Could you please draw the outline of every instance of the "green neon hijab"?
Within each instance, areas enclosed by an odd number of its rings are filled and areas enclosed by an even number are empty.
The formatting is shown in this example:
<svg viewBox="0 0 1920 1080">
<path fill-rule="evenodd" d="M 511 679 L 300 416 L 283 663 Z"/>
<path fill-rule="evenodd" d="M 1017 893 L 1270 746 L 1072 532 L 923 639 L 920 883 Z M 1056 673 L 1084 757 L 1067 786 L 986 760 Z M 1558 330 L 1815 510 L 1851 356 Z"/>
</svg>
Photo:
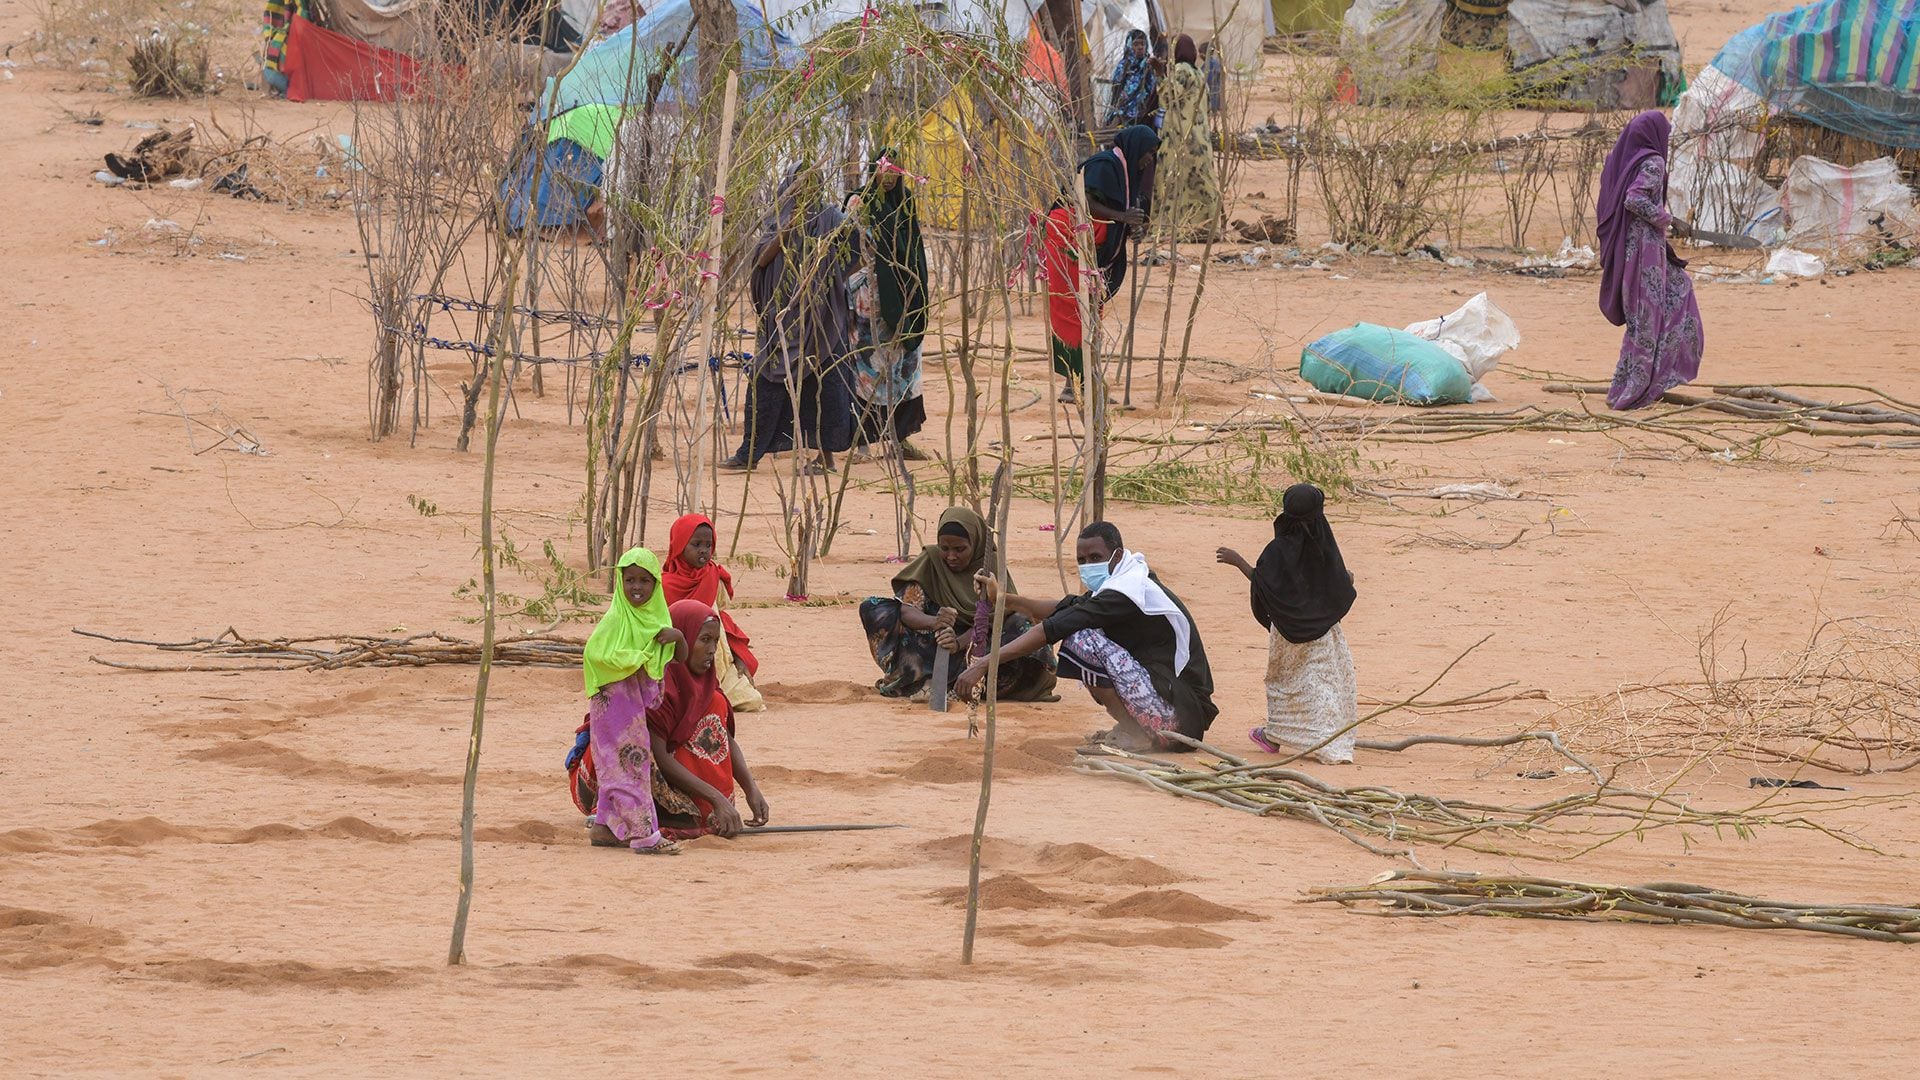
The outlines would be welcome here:
<svg viewBox="0 0 1920 1080">
<path fill-rule="evenodd" d="M 651 679 L 660 680 L 674 649 L 655 640 L 660 631 L 671 624 L 664 586 L 659 582 L 663 571 L 656 555 L 642 546 L 629 549 L 617 562 L 612 604 L 589 638 L 584 648 L 583 665 L 586 694 L 590 697 L 602 688 L 643 670 Z M 619 579 L 627 566 L 639 566 L 655 577 L 655 589 L 644 606 L 637 608 L 630 603 Z"/>
</svg>

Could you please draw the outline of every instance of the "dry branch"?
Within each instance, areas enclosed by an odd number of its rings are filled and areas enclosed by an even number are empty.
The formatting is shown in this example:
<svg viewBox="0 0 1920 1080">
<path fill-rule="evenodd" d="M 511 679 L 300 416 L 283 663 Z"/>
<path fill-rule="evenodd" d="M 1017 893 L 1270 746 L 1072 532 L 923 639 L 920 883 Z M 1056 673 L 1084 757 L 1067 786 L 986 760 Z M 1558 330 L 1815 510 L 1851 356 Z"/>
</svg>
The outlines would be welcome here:
<svg viewBox="0 0 1920 1080">
<path fill-rule="evenodd" d="M 355 667 L 421 667 L 436 664 L 478 664 L 482 656 L 482 644 L 433 631 L 394 639 L 359 635 L 322 635 L 304 638 L 248 638 L 231 627 L 216 637 L 165 642 L 114 636 L 73 627 L 72 633 L 114 643 L 144 646 L 171 653 L 186 653 L 229 662 L 217 664 L 162 665 L 121 662 L 90 655 L 90 661 L 117 669 L 150 672 L 203 672 L 327 670 Z M 503 666 L 576 667 L 581 663 L 584 641 L 540 633 L 500 639 L 494 642 L 493 663 Z"/>
<path fill-rule="evenodd" d="M 1084 747 L 1074 767 L 1077 772 L 1120 777 L 1162 791 L 1261 816 L 1282 816 L 1321 825 L 1375 854 L 1414 858 L 1411 845 L 1422 844 L 1514 857 L 1574 858 L 1629 835 L 1638 836 L 1663 828 L 1727 830 L 1743 837 L 1766 826 L 1817 831 L 1858 849 L 1885 854 L 1863 840 L 1814 818 L 1837 810 L 1910 801 L 1911 795 L 1865 796 L 1818 802 L 1764 800 L 1744 810 L 1696 809 L 1676 797 L 1607 786 L 1530 805 L 1512 806 L 1399 791 L 1379 786 L 1339 787 L 1293 769 L 1251 764 L 1196 741 L 1195 745 L 1220 760 L 1189 764 L 1157 759 L 1109 747 Z M 1381 844 L 1408 844 L 1400 849 Z"/>
<path fill-rule="evenodd" d="M 1637 886 L 1593 884 L 1534 877 L 1486 875 L 1463 872 L 1395 870 L 1362 885 L 1315 888 L 1306 903 L 1378 904 L 1388 916 L 1436 917 L 1478 915 L 1581 920 L 1701 924 L 1763 930 L 1793 929 L 1909 944 L 1920 943 L 1920 907 L 1862 904 L 1820 905 L 1761 899 L 1685 883 L 1660 882 Z"/>
</svg>

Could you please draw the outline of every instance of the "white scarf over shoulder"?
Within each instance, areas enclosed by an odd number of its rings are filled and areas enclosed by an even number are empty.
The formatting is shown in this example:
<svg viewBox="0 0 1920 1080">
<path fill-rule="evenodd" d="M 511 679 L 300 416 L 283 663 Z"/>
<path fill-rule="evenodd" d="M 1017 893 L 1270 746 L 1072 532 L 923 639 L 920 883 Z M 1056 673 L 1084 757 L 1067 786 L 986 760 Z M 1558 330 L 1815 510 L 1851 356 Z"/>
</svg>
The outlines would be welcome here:
<svg viewBox="0 0 1920 1080">
<path fill-rule="evenodd" d="M 1175 636 L 1175 674 L 1183 673 L 1190 659 L 1192 627 L 1189 620 L 1167 592 L 1150 577 L 1148 564 L 1143 555 L 1133 551 L 1124 551 L 1118 566 L 1096 592 L 1115 591 L 1125 596 L 1146 615 L 1165 617 L 1173 628 Z"/>
</svg>

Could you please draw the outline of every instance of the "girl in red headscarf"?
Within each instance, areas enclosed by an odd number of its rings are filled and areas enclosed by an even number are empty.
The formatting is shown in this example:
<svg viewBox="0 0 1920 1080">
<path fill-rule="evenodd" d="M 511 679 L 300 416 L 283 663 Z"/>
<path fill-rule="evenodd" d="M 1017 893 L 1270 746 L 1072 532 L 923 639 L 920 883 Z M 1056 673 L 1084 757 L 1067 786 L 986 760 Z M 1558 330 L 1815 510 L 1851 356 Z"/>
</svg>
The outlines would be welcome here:
<svg viewBox="0 0 1920 1080">
<path fill-rule="evenodd" d="M 749 638 L 723 610 L 724 600 L 734 596 L 731 573 L 713 559 L 716 530 L 708 517 L 692 513 L 678 518 L 671 526 L 662 582 L 669 605 L 683 599 L 695 599 L 717 610 L 727 646 L 718 653 L 716 666 L 720 687 L 735 712 L 758 712 L 766 708 L 751 678 L 757 671 L 757 660 L 749 647 Z"/>
<path fill-rule="evenodd" d="M 705 835 L 737 836 L 744 825 L 763 826 L 769 819 L 768 806 L 734 737 L 732 710 L 718 683 L 715 661 L 723 640 L 721 618 L 715 609 L 697 600 L 683 599 L 669 606 L 672 623 L 689 644 L 665 670 L 661 700 L 646 715 L 654 762 L 653 793 L 662 832 L 669 840 L 689 839 Z M 733 801 L 736 785 L 744 795 L 752 818 L 744 823 Z"/>
</svg>

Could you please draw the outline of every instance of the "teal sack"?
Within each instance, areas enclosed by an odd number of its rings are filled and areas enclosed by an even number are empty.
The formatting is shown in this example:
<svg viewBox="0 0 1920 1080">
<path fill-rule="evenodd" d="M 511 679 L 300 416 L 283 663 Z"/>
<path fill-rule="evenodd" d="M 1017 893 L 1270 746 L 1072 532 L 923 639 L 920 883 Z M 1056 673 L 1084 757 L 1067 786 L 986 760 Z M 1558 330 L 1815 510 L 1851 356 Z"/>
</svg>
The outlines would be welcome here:
<svg viewBox="0 0 1920 1080">
<path fill-rule="evenodd" d="M 1331 333 L 1303 348 L 1299 373 L 1309 384 L 1324 392 L 1380 401 L 1419 405 L 1463 404 L 1469 401 L 1473 382 L 1462 362 L 1432 342 L 1409 333 L 1362 322 L 1350 328 Z"/>
</svg>

